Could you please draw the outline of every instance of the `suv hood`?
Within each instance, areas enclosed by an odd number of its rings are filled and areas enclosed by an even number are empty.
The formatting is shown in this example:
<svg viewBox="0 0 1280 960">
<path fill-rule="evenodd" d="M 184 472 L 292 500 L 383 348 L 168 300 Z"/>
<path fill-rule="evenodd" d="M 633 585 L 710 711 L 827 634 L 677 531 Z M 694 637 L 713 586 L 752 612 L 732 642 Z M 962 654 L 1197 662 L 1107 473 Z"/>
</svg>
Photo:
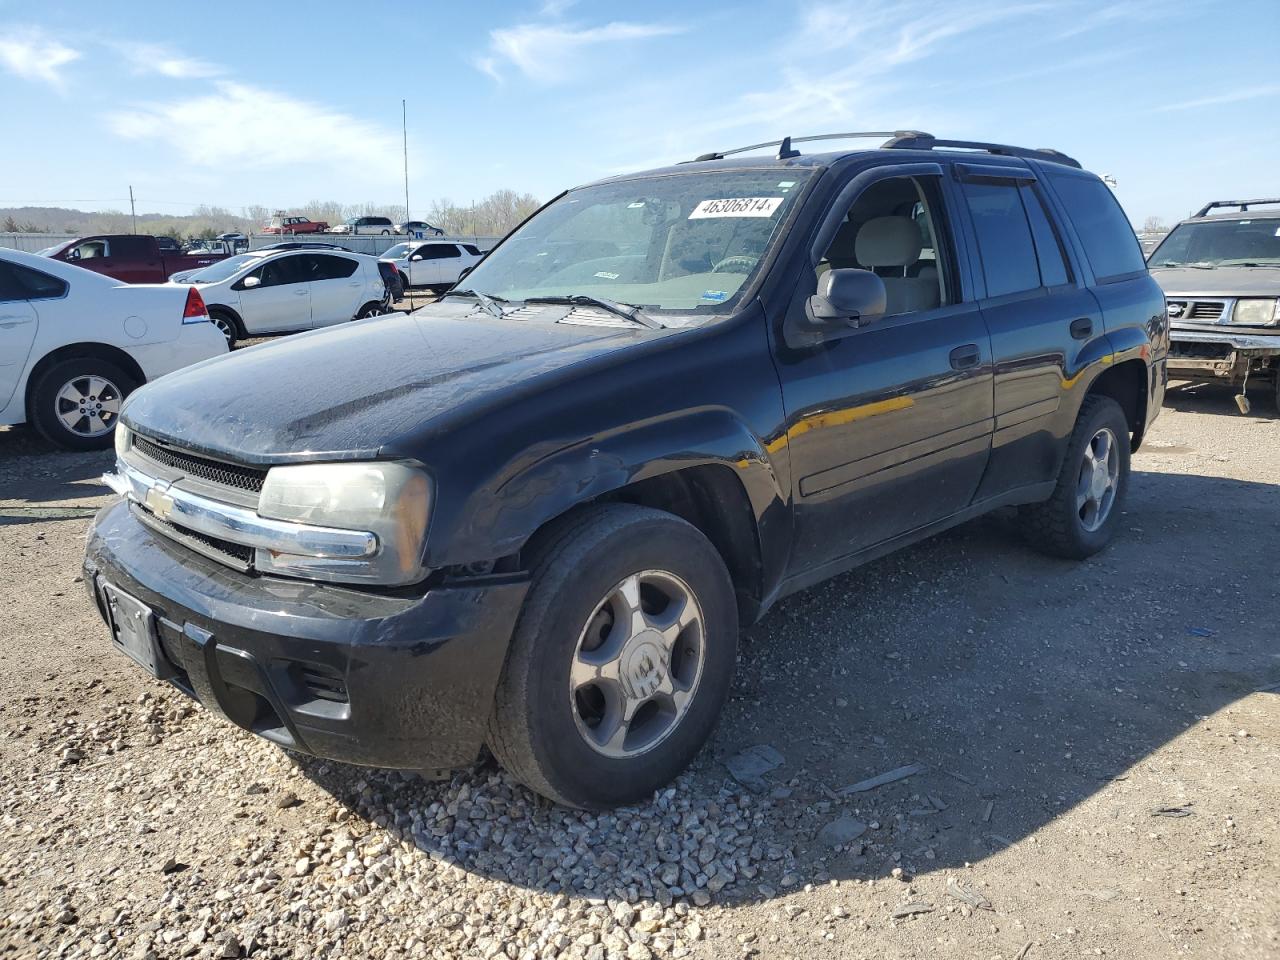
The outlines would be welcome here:
<svg viewBox="0 0 1280 960">
<path fill-rule="evenodd" d="M 1257 267 L 1227 266 L 1208 269 L 1187 267 L 1165 268 L 1151 268 L 1150 273 L 1168 296 L 1200 295 L 1226 297 L 1280 297 L 1280 267 Z"/>
<path fill-rule="evenodd" d="M 478 311 L 473 301 L 452 300 L 412 313 L 381 317 L 288 337 L 200 363 L 146 385 L 129 398 L 122 413 L 123 422 L 141 433 L 189 449 L 252 465 L 305 460 L 370 458 L 398 437 L 470 415 L 487 402 L 518 402 L 517 386 L 652 337 L 651 330 L 553 323 L 561 308 L 530 320 L 500 320 Z"/>
</svg>

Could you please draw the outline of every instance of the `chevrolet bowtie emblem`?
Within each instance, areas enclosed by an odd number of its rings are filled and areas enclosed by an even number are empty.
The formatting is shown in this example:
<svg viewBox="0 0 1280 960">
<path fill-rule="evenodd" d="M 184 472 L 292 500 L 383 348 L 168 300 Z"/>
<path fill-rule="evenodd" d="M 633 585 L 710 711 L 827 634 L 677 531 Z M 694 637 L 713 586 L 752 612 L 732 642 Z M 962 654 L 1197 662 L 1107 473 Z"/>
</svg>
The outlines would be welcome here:
<svg viewBox="0 0 1280 960">
<path fill-rule="evenodd" d="M 174 500 L 167 492 L 167 487 L 153 486 L 145 494 L 144 504 L 153 514 L 162 519 L 168 519 L 174 507 Z"/>
</svg>

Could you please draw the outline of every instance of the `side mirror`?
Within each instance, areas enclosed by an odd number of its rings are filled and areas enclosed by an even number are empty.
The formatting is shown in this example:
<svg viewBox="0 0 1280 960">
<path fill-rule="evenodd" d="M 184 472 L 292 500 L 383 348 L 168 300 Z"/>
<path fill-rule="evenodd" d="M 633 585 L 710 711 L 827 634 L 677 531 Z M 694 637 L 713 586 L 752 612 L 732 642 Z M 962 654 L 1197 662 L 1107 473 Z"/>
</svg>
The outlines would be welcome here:
<svg viewBox="0 0 1280 960">
<path fill-rule="evenodd" d="M 817 293 L 808 299 L 806 306 L 807 317 L 818 327 L 841 326 L 860 327 L 884 315 L 886 308 L 886 291 L 882 279 L 872 271 L 850 268 L 830 269 L 819 278 Z"/>
<path fill-rule="evenodd" d="M 67 252 L 67 260 L 77 260 L 81 258 L 80 248 L 74 248 Z"/>
<path fill-rule="evenodd" d="M 261 285 L 261 279 L 256 276 L 249 276 L 243 280 L 242 285 L 244 289 L 250 289 L 258 287 Z"/>
<path fill-rule="evenodd" d="M 421 255 L 415 254 L 410 258 L 411 262 L 417 262 L 423 259 Z"/>
</svg>

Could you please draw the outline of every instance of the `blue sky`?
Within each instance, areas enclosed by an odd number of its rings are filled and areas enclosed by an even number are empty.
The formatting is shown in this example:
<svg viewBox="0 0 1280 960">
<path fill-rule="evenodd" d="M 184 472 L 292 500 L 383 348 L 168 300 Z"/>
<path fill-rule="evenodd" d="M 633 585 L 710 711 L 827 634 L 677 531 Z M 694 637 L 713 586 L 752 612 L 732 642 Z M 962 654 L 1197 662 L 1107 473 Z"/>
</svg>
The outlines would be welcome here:
<svg viewBox="0 0 1280 960">
<path fill-rule="evenodd" d="M 1280 36 L 1280 0 L 1130 2 L 935 0 L 691 2 L 344 3 L 36 3 L 0 0 L 0 122 L 4 134 L 0 205 L 54 204 L 93 209 L 125 207 L 131 183 L 142 210 L 181 213 L 196 205 L 287 207 L 313 199 L 394 202 L 403 196 L 400 98 L 408 98 L 411 199 L 417 216 L 437 197 L 464 203 L 505 187 L 547 198 L 568 185 L 745 143 L 816 132 L 913 128 L 944 136 L 1057 147 L 1118 181 L 1118 195 L 1135 223 L 1152 214 L 1172 221 L 1211 198 L 1280 195 L 1280 80 L 1275 45 L 1257 38 Z"/>
</svg>

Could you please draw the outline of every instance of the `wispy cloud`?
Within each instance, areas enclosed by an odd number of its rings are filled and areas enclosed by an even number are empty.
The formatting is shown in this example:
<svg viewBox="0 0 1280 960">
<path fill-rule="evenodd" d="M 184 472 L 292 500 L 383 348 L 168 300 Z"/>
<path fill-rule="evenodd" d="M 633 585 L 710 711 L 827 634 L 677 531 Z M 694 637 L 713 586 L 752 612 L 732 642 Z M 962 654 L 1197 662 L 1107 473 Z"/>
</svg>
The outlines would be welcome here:
<svg viewBox="0 0 1280 960">
<path fill-rule="evenodd" d="M 310 101 L 224 79 L 215 82 L 209 92 L 195 97 L 144 104 L 108 115 L 107 122 L 112 132 L 123 139 L 158 141 L 169 145 L 193 167 L 252 170 L 256 168 L 322 166 L 345 170 L 358 169 L 363 177 L 395 180 L 401 142 L 397 133 Z"/>
<path fill-rule="evenodd" d="M 27 80 L 45 83 L 59 90 L 65 89 L 65 78 L 61 72 L 63 67 L 80 57 L 80 52 L 53 38 L 37 27 L 0 27 L 0 65 L 13 74 Z"/>
<path fill-rule="evenodd" d="M 562 82 L 570 73 L 569 60 L 587 49 L 598 46 L 678 34 L 685 31 L 685 27 L 656 23 L 639 23 L 618 21 L 595 27 L 583 27 L 564 24 L 523 24 L 491 31 L 488 52 L 474 60 L 474 66 L 493 77 L 501 79 L 500 65 L 506 61 L 530 79 L 543 83 Z M 552 5 L 562 9 L 563 5 Z"/>
<path fill-rule="evenodd" d="M 119 42 L 110 44 L 129 64 L 134 72 L 140 74 L 155 74 L 176 79 L 191 79 L 212 77 L 226 73 L 225 69 L 217 65 L 197 58 L 186 56 L 164 45 L 132 42 Z"/>
<path fill-rule="evenodd" d="M 1189 110 L 1204 107 L 1222 105 L 1259 99 L 1280 96 L 1280 84 L 1267 84 L 1238 89 L 1233 91 L 1163 105 L 1156 108 L 1158 112 Z"/>
</svg>

